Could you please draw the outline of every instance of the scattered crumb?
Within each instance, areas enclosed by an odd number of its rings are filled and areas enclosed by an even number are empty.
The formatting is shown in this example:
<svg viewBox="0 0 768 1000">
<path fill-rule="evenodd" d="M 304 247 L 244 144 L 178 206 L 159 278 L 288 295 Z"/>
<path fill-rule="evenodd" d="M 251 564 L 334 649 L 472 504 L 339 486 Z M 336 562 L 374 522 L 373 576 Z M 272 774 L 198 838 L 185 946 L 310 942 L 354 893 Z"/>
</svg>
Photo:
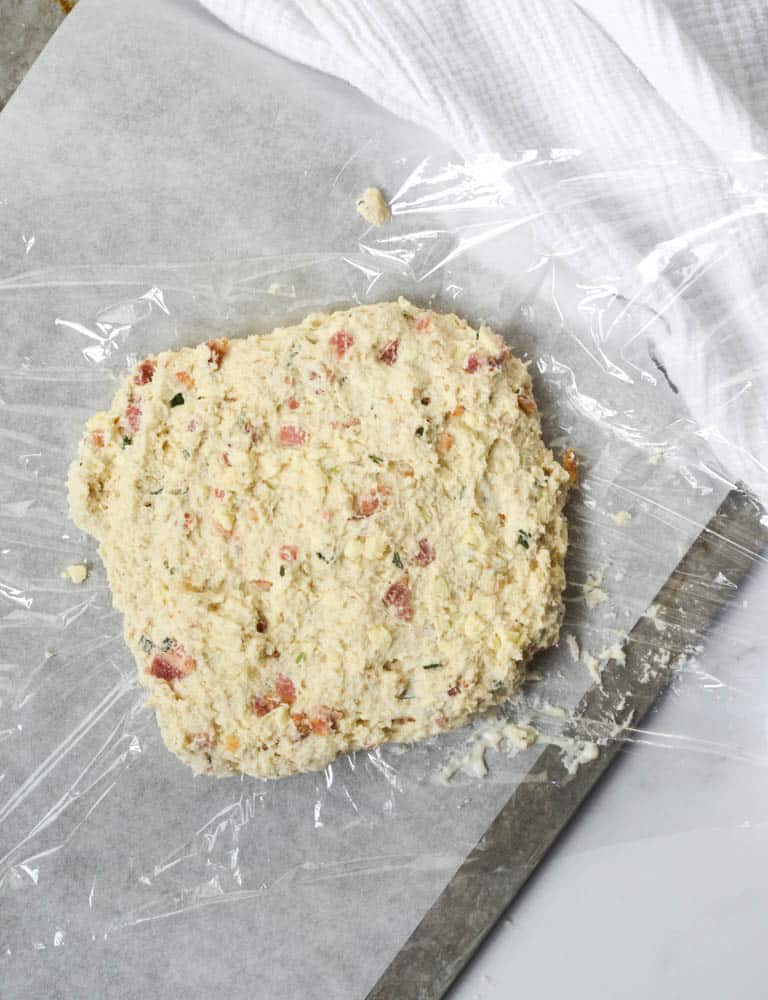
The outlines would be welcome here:
<svg viewBox="0 0 768 1000">
<path fill-rule="evenodd" d="M 583 764 L 591 762 L 597 759 L 599 755 L 599 747 L 595 742 L 587 741 L 571 740 L 569 746 L 562 746 L 561 759 L 566 770 L 570 774 L 575 774 L 579 767 Z"/>
<path fill-rule="evenodd" d="M 599 659 L 585 650 L 581 653 L 581 660 L 587 668 L 590 674 L 598 685 L 602 685 L 602 667 Z"/>
<path fill-rule="evenodd" d="M 84 583 L 88 575 L 88 568 L 86 564 L 83 563 L 79 564 L 74 564 L 67 566 L 61 575 L 63 578 L 67 578 L 72 582 L 76 584 Z"/>
<path fill-rule="evenodd" d="M 537 698 L 532 701 L 532 708 L 537 712 L 546 716 L 557 718 L 567 718 L 567 711 L 561 706 L 554 705 L 545 699 Z"/>
<path fill-rule="evenodd" d="M 617 525 L 622 526 L 627 524 L 632 520 L 633 516 L 629 511 L 625 510 L 611 514 L 612 519 Z"/>
<path fill-rule="evenodd" d="M 268 294 L 273 295 L 277 295 L 281 293 L 282 287 L 279 282 L 272 282 L 269 286 L 268 290 Z"/>
<path fill-rule="evenodd" d="M 378 188 L 371 187 L 366 189 L 356 202 L 357 211 L 360 216 L 372 225 L 380 226 L 386 223 L 390 218 L 390 209 L 384 196 Z"/>
<path fill-rule="evenodd" d="M 580 651 L 578 642 L 573 634 L 568 634 L 566 637 L 566 644 L 571 657 L 574 662 L 578 662 L 580 655 Z"/>
<path fill-rule="evenodd" d="M 626 652 L 622 645 L 618 642 L 614 642 L 613 644 L 605 648 L 598 654 L 598 658 L 601 662 L 606 663 L 613 661 L 622 665 L 626 663 Z"/>
<path fill-rule="evenodd" d="M 660 608 L 659 603 L 654 603 L 649 607 L 644 616 L 652 622 L 658 632 L 662 632 L 666 630 L 667 624 L 663 621 L 659 619 L 658 615 Z"/>
<path fill-rule="evenodd" d="M 604 569 L 597 571 L 591 571 L 587 573 L 586 580 L 582 587 L 584 599 L 586 606 L 591 609 L 608 600 L 607 592 L 601 588 L 604 573 Z"/>
</svg>

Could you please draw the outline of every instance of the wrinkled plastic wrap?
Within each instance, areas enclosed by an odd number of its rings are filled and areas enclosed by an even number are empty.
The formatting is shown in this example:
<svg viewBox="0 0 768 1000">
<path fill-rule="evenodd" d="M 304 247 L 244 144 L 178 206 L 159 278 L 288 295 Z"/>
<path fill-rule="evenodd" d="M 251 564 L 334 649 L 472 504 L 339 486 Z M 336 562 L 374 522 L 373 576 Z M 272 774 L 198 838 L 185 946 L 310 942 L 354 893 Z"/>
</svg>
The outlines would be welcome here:
<svg viewBox="0 0 768 1000">
<path fill-rule="evenodd" d="M 200 931 L 220 920 L 221 908 L 235 907 L 262 951 L 279 955 L 278 936 L 301 915 L 337 920 L 340 935 L 359 934 L 357 954 L 335 959 L 339 983 L 370 984 L 548 744 L 559 745 L 569 774 L 610 739 L 651 743 L 675 753 L 718 754 L 765 764 L 765 680 L 729 666 L 727 679 L 699 671 L 696 658 L 707 638 L 653 604 L 654 596 L 734 484 L 708 443 L 718 431 L 727 437 L 728 405 L 750 382 L 728 386 L 714 426 L 702 427 L 664 365 L 664 344 L 682 335 L 679 324 L 698 323 L 702 345 L 718 331 L 697 303 L 700 285 L 740 243 L 740 194 L 734 191 L 731 225 L 687 236 L 680 250 L 691 260 L 706 242 L 710 265 L 701 272 L 681 264 L 665 233 L 650 273 L 590 273 L 588 240 L 569 226 L 573 204 L 587 204 L 610 225 L 615 207 L 602 178 L 583 171 L 579 150 L 532 150 L 465 163 L 370 146 L 362 157 L 322 166 L 295 252 L 179 264 L 93 264 L 20 271 L 0 280 L 5 349 L 0 364 L 0 884 L 3 956 L 99 941 L 124 941 L 150 924 L 155 941 L 180 920 Z M 234 337 L 298 321 L 308 312 L 398 297 L 491 324 L 531 367 L 546 442 L 557 452 L 570 445 L 581 458 L 581 483 L 570 499 L 567 609 L 560 646 L 534 660 L 530 682 L 497 715 L 415 746 L 392 745 L 340 759 L 323 772 L 274 781 L 197 777 L 165 750 L 137 679 L 94 544 L 68 521 L 64 481 L 87 415 L 108 405 L 120 379 L 144 354 L 196 343 L 212 334 Z M 643 614 L 654 618 L 656 640 L 642 653 L 647 672 L 674 663 L 677 674 L 667 697 L 689 699 L 732 718 L 731 738 L 713 740 L 703 710 L 684 732 L 660 732 L 620 711 L 596 720 L 575 715 L 575 705 L 606 671 L 622 672 L 625 636 Z M 392 220 L 378 230 L 353 219 L 355 197 L 370 183 L 379 183 L 391 198 Z M 519 194 L 532 171 L 551 195 L 546 212 L 532 210 Z M 651 201 L 661 180 L 657 166 L 633 167 L 631 183 Z M 312 961 L 288 985 L 268 980 L 273 998 L 311 990 Z M 90 575 L 80 586 L 61 577 L 66 566 L 86 560 Z M 731 591 L 733 583 L 713 566 L 700 588 Z M 688 175 L 696 165 L 664 166 L 664 184 Z M 755 501 L 755 562 L 767 519 Z"/>
<path fill-rule="evenodd" d="M 393 220 L 383 229 L 365 229 L 348 251 L 166 267 L 97 267 L 17 277 L 0 286 L 1 300 L 27 303 L 45 325 L 12 335 L 2 368 L 2 699 L 0 727 L 3 743 L 0 891 L 18 909 L 17 920 L 3 925 L 3 948 L 62 944 L 70 934 L 117 935 L 140 923 L 242 900 L 270 912 L 290 904 L 297 885 L 325 883 L 349 872 L 432 866 L 449 875 L 547 743 L 558 742 L 571 770 L 598 751 L 601 738 L 647 741 L 681 750 L 742 755 L 768 763 L 754 678 L 737 687 L 696 673 L 696 655 L 705 639 L 652 605 L 653 597 L 733 484 L 715 461 L 656 357 L 654 335 L 664 318 L 570 272 L 567 252 L 549 253 L 532 225 L 516 217 L 512 181 L 522 164 L 497 161 L 465 165 L 425 162 L 391 164 Z M 87 414 L 108 404 L 118 381 L 144 354 L 196 342 L 213 332 L 235 336 L 298 320 L 309 311 L 398 296 L 494 325 L 515 352 L 530 362 L 546 440 L 556 450 L 574 446 L 582 463 L 581 485 L 569 502 L 570 541 L 565 619 L 561 646 L 534 661 L 531 682 L 498 714 L 417 746 L 388 746 L 340 759 L 324 772 L 274 782 L 196 777 L 164 749 L 140 688 L 93 542 L 68 523 L 64 480 Z M 633 726 L 631 717 L 574 718 L 574 706 L 604 670 L 621 671 L 626 634 L 640 616 L 652 614 L 658 641 L 645 652 L 648 671 L 675 658 L 688 696 L 715 699 L 738 720 L 731 745 L 713 745 L 706 731 L 663 733 Z M 66 565 L 84 560 L 89 564 L 89 579 L 79 586 L 61 578 Z M 530 166 L 562 176 L 562 159 L 538 154 Z M 731 587 L 714 566 L 705 587 Z M 109 840 L 107 869 L 91 849 Z M 578 175 L 577 157 L 566 168 Z"/>
</svg>

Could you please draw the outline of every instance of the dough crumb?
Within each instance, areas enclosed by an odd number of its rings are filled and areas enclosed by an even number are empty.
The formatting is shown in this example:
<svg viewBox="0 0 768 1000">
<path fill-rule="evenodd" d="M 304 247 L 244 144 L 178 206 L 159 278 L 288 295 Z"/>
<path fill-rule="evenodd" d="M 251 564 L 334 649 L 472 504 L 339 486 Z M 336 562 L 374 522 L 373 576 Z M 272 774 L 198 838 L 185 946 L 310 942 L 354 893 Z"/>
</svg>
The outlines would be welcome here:
<svg viewBox="0 0 768 1000">
<path fill-rule="evenodd" d="M 65 568 L 62 574 L 61 574 L 63 578 L 67 579 L 76 584 L 84 583 L 88 575 L 88 568 L 86 564 L 72 564 Z"/>
<path fill-rule="evenodd" d="M 370 224 L 378 226 L 384 225 L 390 218 L 391 213 L 385 197 L 379 189 L 374 187 L 368 187 L 358 199 L 356 205 L 358 214 Z"/>
<path fill-rule="evenodd" d="M 584 600 L 587 607 L 591 609 L 608 600 L 608 596 L 606 592 L 601 586 L 604 574 L 604 570 L 599 570 L 595 572 L 588 572 L 586 580 L 582 587 Z"/>
<path fill-rule="evenodd" d="M 624 510 L 611 514 L 612 519 L 618 526 L 623 526 L 629 523 L 632 519 L 633 515 L 628 511 Z"/>
<path fill-rule="evenodd" d="M 574 635 L 568 634 L 566 637 L 566 644 L 571 657 L 574 662 L 578 662 L 580 655 L 579 645 Z"/>
</svg>

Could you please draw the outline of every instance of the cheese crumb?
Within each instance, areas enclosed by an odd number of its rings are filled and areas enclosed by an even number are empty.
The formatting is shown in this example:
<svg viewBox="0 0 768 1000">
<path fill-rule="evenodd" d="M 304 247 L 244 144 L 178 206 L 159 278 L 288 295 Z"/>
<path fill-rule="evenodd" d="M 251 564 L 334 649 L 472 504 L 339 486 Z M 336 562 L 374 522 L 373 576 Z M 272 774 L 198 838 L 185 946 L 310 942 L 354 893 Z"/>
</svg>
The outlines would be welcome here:
<svg viewBox="0 0 768 1000">
<path fill-rule="evenodd" d="M 63 578 L 67 579 L 76 584 L 84 583 L 88 575 L 88 568 L 86 564 L 72 564 L 65 568 L 62 574 L 61 574 Z"/>
<path fill-rule="evenodd" d="M 386 223 L 390 218 L 390 209 L 384 196 L 378 188 L 368 187 L 358 199 L 356 203 L 357 212 L 363 219 L 373 225 L 380 226 Z"/>
</svg>

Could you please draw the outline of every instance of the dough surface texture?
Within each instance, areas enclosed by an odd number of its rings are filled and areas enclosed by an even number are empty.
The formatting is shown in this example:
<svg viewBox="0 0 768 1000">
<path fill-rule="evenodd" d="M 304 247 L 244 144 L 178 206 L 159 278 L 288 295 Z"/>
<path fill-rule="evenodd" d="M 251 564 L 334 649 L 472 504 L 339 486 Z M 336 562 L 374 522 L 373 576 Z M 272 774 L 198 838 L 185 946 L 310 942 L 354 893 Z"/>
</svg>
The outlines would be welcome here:
<svg viewBox="0 0 768 1000">
<path fill-rule="evenodd" d="M 236 340 L 218 340 L 146 358 L 128 376 L 109 409 L 90 418 L 69 476 L 70 507 L 75 522 L 98 539 L 116 607 L 124 614 L 125 635 L 168 748 L 197 771 L 222 775 L 234 772 L 273 777 L 322 768 L 340 754 L 390 741 L 413 741 L 453 727 L 502 700 L 523 679 L 528 658 L 557 641 L 561 619 L 567 528 L 562 512 L 570 477 L 543 443 L 528 370 L 488 326 L 475 331 L 459 317 L 424 310 L 403 300 L 310 316 L 297 326 Z"/>
</svg>

